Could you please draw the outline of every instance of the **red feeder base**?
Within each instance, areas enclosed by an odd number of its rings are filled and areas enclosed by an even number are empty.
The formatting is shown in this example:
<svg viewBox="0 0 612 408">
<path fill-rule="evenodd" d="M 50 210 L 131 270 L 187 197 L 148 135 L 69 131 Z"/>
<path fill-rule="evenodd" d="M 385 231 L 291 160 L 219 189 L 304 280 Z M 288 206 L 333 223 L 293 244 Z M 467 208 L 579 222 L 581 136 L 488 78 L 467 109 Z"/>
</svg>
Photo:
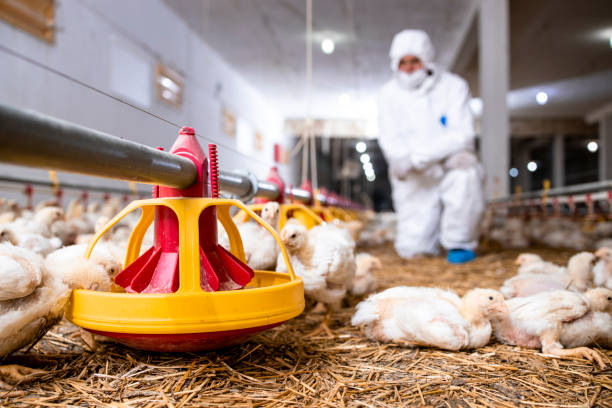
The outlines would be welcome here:
<svg viewBox="0 0 612 408">
<path fill-rule="evenodd" d="M 112 338 L 120 343 L 132 348 L 143 350 L 158 352 L 188 352 L 212 350 L 227 348 L 245 342 L 257 334 L 261 332 L 283 324 L 283 322 L 273 324 L 244 329 L 214 332 L 177 334 L 142 334 L 120 333 L 109 332 L 93 330 L 88 330 L 96 334 Z"/>
</svg>

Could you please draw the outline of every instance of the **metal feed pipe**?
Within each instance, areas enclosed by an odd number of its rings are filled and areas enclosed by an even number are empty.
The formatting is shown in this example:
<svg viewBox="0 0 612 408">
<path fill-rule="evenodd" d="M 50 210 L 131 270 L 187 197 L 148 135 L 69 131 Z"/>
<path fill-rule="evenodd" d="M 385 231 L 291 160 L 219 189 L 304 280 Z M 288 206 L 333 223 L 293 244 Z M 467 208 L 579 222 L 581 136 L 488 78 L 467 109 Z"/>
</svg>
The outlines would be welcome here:
<svg viewBox="0 0 612 408">
<path fill-rule="evenodd" d="M 148 184 L 157 184 L 177 188 L 187 188 L 196 181 L 197 173 L 194 164 L 188 159 L 46 115 L 32 111 L 0 104 L 0 161 L 12 164 L 77 173 L 93 176 L 125 180 Z M 221 171 L 219 177 L 220 188 L 225 192 L 246 200 L 255 196 L 274 200 L 281 196 L 278 185 L 270 182 L 259 180 L 248 172 L 233 172 Z M 285 195 L 303 203 L 310 203 L 313 199 L 308 191 L 300 189 L 286 189 Z M 320 194 L 319 199 L 326 204 L 327 197 Z"/>
</svg>

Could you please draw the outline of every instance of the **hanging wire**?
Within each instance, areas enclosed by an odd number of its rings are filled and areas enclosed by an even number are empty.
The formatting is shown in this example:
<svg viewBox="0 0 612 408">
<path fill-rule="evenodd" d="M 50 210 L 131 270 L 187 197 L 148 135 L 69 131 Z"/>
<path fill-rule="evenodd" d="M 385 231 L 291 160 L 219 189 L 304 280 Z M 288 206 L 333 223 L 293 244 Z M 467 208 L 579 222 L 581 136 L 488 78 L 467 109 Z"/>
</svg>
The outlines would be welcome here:
<svg viewBox="0 0 612 408">
<path fill-rule="evenodd" d="M 307 127 L 308 125 L 308 121 L 312 119 L 312 0 L 306 0 L 306 73 L 307 95 Z"/>
<path fill-rule="evenodd" d="M 302 148 L 302 169 L 301 173 L 302 177 L 302 184 L 308 179 L 307 169 L 308 171 L 308 159 L 309 145 L 308 147 L 309 140 L 308 135 L 306 129 L 303 129 L 303 132 L 301 136 Z"/>
<path fill-rule="evenodd" d="M 310 129 L 311 129 L 309 137 L 310 137 L 310 144 L 311 150 L 310 154 L 311 164 L 311 175 L 313 190 L 315 192 L 318 188 L 318 172 L 317 167 L 316 144 L 316 140 L 314 132 L 314 128 L 311 124 Z"/>
<path fill-rule="evenodd" d="M 129 102 L 123 99 L 80 80 L 67 74 L 57 70 L 47 65 L 0 44 L 0 51 L 54 74 L 85 88 L 109 98 L 159 120 L 180 130 L 182 126 L 172 121 Z M 195 135 L 205 141 L 214 143 L 242 156 L 246 157 L 268 168 L 269 164 L 253 156 L 248 156 L 237 149 L 233 147 L 196 133 Z"/>
<path fill-rule="evenodd" d="M 311 181 L 314 191 L 318 189 L 316 154 L 316 147 L 314 131 L 314 124 L 312 116 L 312 71 L 313 73 L 312 60 L 312 0 L 306 0 L 306 75 L 307 95 L 306 102 L 307 106 L 304 130 L 303 161 L 302 165 L 303 175 L 303 182 L 305 178 L 308 159 L 309 141 L 310 143 L 310 159 Z"/>
</svg>

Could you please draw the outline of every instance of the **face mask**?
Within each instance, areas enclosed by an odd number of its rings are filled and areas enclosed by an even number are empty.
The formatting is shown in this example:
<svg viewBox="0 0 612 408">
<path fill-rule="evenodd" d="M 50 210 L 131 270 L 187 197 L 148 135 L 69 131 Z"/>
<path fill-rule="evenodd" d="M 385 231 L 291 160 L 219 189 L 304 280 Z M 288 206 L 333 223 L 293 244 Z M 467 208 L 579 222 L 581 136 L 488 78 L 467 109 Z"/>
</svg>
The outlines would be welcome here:
<svg viewBox="0 0 612 408">
<path fill-rule="evenodd" d="M 428 75 L 427 70 L 422 68 L 409 74 L 405 72 L 401 71 L 397 71 L 395 76 L 398 83 L 401 87 L 406 89 L 413 90 L 417 89 L 420 85 L 424 82 Z"/>
</svg>

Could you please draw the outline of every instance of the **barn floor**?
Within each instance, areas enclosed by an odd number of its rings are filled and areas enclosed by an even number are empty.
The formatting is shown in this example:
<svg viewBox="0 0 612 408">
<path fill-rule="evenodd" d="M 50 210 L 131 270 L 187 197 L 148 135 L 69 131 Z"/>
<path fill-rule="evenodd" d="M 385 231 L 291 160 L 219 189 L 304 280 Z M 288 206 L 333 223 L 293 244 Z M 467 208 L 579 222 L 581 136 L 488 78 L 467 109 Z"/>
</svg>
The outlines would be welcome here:
<svg viewBox="0 0 612 408">
<path fill-rule="evenodd" d="M 106 342 L 98 343 L 95 353 L 82 338 L 78 329 L 66 321 L 46 335 L 30 352 L 12 357 L 3 364 L 19 364 L 30 368 L 19 381 L 4 368 L 0 370 L 0 406 L 194 406 L 329 406 L 333 407 L 438 406 L 442 407 L 503 406 L 563 407 L 612 406 L 612 369 L 600 370 L 587 361 L 544 358 L 538 351 L 494 344 L 479 350 L 467 352 L 448 352 L 432 349 L 412 349 L 393 344 L 380 344 L 366 339 L 360 330 L 349 325 L 352 307 L 346 306 L 330 318 L 328 331 L 320 329 L 326 314 L 311 309 L 289 323 L 258 336 L 248 343 L 224 351 L 175 355 L 141 352 Z M 369 250 L 381 258 L 385 267 L 379 278 L 383 288 L 402 284 L 451 287 L 462 293 L 475 286 L 498 288 L 503 280 L 514 272 L 513 261 L 518 252 L 484 250 L 474 263 L 462 266 L 449 266 L 441 258 L 427 258 L 406 262 L 400 260 L 389 246 Z M 550 260 L 565 262 L 572 253 L 541 249 L 533 250 Z M 601 350 L 605 355 L 610 367 L 612 363 L 612 351 Z M 351 299 L 349 303 L 354 306 L 359 299 Z"/>
</svg>

